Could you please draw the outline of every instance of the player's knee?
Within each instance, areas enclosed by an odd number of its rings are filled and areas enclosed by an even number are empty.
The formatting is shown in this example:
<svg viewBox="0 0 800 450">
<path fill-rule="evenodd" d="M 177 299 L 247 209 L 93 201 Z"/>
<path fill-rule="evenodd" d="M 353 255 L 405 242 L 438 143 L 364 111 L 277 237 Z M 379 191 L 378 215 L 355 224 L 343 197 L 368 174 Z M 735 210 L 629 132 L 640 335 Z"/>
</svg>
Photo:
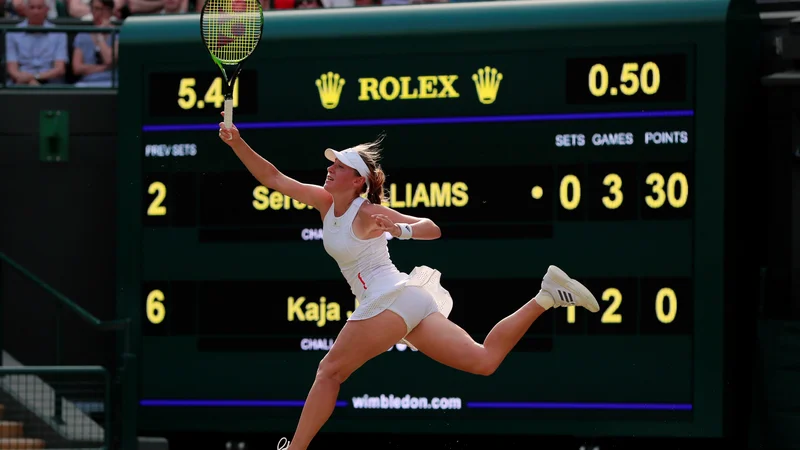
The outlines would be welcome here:
<svg viewBox="0 0 800 450">
<path fill-rule="evenodd" d="M 348 378 L 350 374 L 348 370 L 339 362 L 330 360 L 326 357 L 320 362 L 317 372 L 316 377 L 318 380 L 333 381 L 341 384 Z"/>
</svg>

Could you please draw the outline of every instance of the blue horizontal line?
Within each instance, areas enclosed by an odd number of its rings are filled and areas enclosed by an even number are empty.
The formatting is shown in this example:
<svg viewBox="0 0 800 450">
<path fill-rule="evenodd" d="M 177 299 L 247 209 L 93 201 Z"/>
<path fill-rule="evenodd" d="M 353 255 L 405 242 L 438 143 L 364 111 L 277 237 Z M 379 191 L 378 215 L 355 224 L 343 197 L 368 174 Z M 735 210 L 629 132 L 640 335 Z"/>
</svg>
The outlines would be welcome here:
<svg viewBox="0 0 800 450">
<path fill-rule="evenodd" d="M 575 402 L 467 402 L 467 408 L 497 409 L 562 409 L 603 410 L 692 410 L 692 404 L 648 403 L 597 403 Z M 140 401 L 140 406 L 169 407 L 301 407 L 305 404 L 305 400 L 191 400 L 169 399 L 145 399 Z M 348 407 L 348 402 L 340 400 L 335 403 L 337 407 Z"/>
<path fill-rule="evenodd" d="M 300 128 L 341 127 L 366 126 L 405 125 L 423 125 L 473 123 L 530 122 L 545 121 L 589 120 L 608 119 L 660 118 L 669 117 L 690 117 L 694 115 L 694 110 L 671 110 L 665 111 L 607 112 L 559 114 L 505 115 L 499 116 L 445 117 L 417 118 L 354 119 L 350 120 L 289 121 L 285 122 L 245 122 L 236 124 L 238 129 L 277 129 Z M 180 124 L 158 125 L 144 125 L 142 131 L 147 132 L 218 130 L 218 124 Z"/>
<path fill-rule="evenodd" d="M 305 400 L 184 400 L 162 399 L 145 399 L 140 401 L 140 406 L 175 407 L 301 407 L 305 405 Z M 342 407 L 347 406 L 347 401 L 337 401 L 335 406 Z"/>
<path fill-rule="evenodd" d="M 609 410 L 692 410 L 692 404 L 674 404 L 652 403 L 579 403 L 557 402 L 468 402 L 467 407 L 472 408 L 501 409 L 558 409 Z"/>
</svg>

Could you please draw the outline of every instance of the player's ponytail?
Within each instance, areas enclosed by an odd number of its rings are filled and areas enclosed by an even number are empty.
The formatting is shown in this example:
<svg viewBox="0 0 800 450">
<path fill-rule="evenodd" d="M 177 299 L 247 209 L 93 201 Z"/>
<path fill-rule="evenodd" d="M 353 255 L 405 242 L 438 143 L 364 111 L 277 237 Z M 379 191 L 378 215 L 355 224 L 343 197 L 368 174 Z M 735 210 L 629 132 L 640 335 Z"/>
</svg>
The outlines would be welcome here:
<svg viewBox="0 0 800 450">
<path fill-rule="evenodd" d="M 380 145 L 385 135 L 381 135 L 375 141 L 359 145 L 355 147 L 366 164 L 370 172 L 368 178 L 369 189 L 367 198 L 371 203 L 381 205 L 385 200 L 384 184 L 386 176 L 378 162 L 381 156 L 382 149 Z M 366 183 L 362 190 L 362 194 L 367 191 Z"/>
<path fill-rule="evenodd" d="M 368 194 L 368 199 L 371 203 L 379 205 L 382 204 L 385 198 L 383 186 L 385 181 L 385 174 L 380 166 L 377 166 L 371 170 L 369 178 L 369 184 L 370 188 Z"/>
</svg>

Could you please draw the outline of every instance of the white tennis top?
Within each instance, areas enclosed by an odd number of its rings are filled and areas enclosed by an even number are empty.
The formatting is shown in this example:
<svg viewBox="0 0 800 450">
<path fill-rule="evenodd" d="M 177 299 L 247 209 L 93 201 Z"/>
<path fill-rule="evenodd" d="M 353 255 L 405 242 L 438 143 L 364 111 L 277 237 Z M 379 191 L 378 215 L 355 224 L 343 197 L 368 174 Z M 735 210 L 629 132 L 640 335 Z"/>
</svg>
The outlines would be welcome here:
<svg viewBox="0 0 800 450">
<path fill-rule="evenodd" d="M 399 271 L 390 259 L 386 237 L 382 234 L 372 239 L 362 240 L 354 235 L 352 224 L 361 206 L 366 200 L 362 197 L 356 197 L 342 216 L 336 217 L 334 213 L 334 204 L 330 207 L 323 221 L 323 244 L 326 251 L 337 263 L 359 304 L 350 318 L 352 320 L 365 319 L 375 316 L 390 306 L 410 277 L 406 274 Z"/>
</svg>

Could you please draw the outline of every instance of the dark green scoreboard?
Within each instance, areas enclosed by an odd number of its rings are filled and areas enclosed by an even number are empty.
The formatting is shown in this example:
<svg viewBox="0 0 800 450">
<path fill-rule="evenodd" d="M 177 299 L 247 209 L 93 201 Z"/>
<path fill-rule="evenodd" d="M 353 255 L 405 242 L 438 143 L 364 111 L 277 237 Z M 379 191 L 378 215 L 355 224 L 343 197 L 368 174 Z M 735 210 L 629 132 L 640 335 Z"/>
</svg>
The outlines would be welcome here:
<svg viewBox="0 0 800 450">
<path fill-rule="evenodd" d="M 540 318 L 496 373 L 489 378 L 458 372 L 399 345 L 367 364 L 343 385 L 335 412 L 325 431 L 572 434 L 591 436 L 720 436 L 723 430 L 724 304 L 732 274 L 726 271 L 726 161 L 737 78 L 731 75 L 730 5 L 725 1 L 606 1 L 585 2 L 523 1 L 265 13 L 264 42 L 248 62 L 234 93 L 235 122 L 250 145 L 288 175 L 307 183 L 324 183 L 327 147 L 346 148 L 384 134 L 387 205 L 409 214 L 431 217 L 444 233 L 439 241 L 389 241 L 393 261 L 406 273 L 419 264 L 437 268 L 455 303 L 451 318 L 481 342 L 496 322 L 516 310 L 535 294 L 548 264 L 556 264 L 586 283 L 601 303 L 601 313 L 556 308 Z M 121 33 L 119 196 L 119 311 L 135 323 L 134 343 L 141 360 L 139 427 L 146 430 L 273 431 L 291 435 L 320 360 L 356 304 L 335 263 L 323 250 L 319 212 L 258 183 L 216 135 L 223 102 L 220 77 L 200 39 L 198 15 L 127 19 Z"/>
</svg>

